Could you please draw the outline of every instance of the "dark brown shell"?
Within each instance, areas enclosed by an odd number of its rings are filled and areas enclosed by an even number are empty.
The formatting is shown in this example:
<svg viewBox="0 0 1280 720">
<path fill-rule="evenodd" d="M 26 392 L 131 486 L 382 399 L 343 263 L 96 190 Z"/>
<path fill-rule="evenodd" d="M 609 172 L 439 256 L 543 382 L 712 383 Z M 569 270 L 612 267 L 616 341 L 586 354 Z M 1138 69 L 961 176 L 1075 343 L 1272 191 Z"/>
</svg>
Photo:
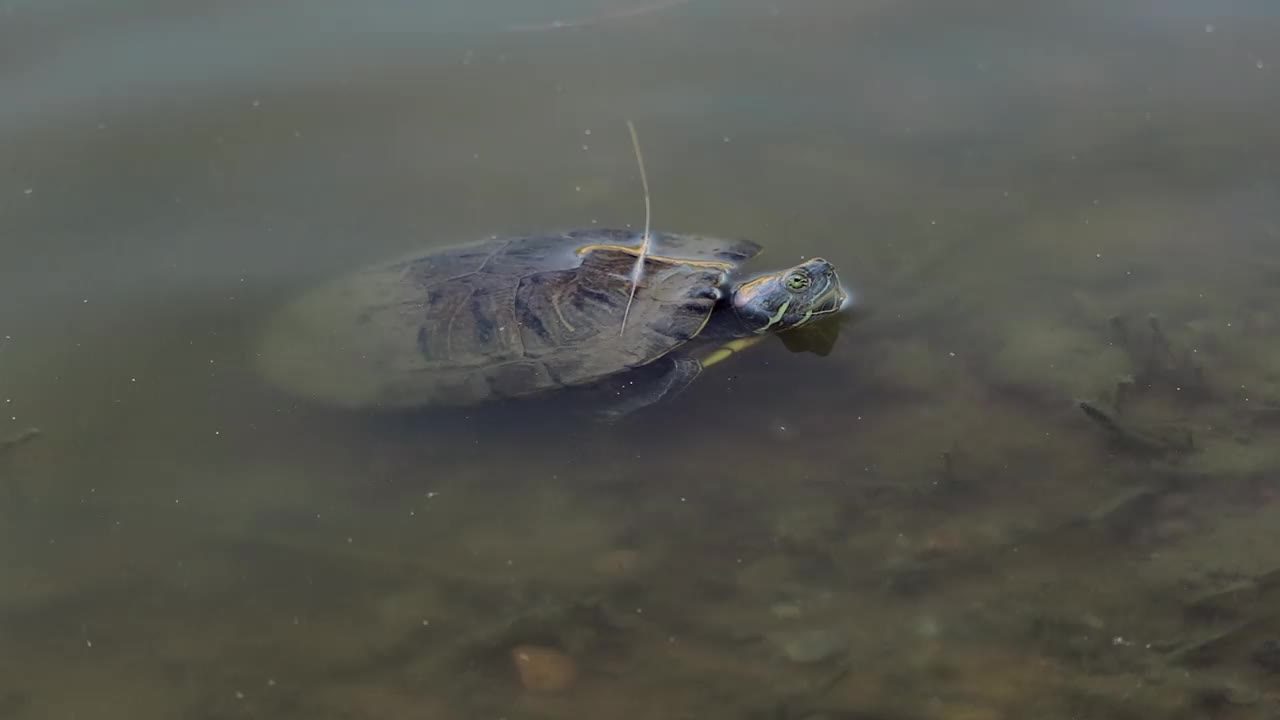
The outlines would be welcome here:
<svg viewBox="0 0 1280 720">
<path fill-rule="evenodd" d="M 583 230 L 563 234 L 502 238 L 437 250 L 364 269 L 304 295 L 273 318 L 259 357 L 267 377 L 288 390 L 337 405 L 401 407 L 469 404 L 584 384 L 651 362 L 698 335 L 711 316 L 718 290 L 728 273 L 761 250 L 750 241 L 652 233 L 648 259 L 623 332 L 622 323 L 641 234 L 623 230 Z"/>
</svg>

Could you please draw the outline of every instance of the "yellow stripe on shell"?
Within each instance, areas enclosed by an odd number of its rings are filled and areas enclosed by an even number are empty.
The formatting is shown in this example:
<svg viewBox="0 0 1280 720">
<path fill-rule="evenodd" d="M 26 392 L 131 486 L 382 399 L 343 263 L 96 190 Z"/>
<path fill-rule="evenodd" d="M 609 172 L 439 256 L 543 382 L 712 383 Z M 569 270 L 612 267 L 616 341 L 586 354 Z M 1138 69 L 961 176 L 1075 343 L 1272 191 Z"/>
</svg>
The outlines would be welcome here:
<svg viewBox="0 0 1280 720">
<path fill-rule="evenodd" d="M 646 261 L 653 261 L 676 265 L 689 265 L 697 267 L 704 267 L 728 270 L 734 268 L 734 263 L 703 260 L 696 260 L 657 255 L 651 252 L 645 255 Z M 614 250 L 637 256 L 640 256 L 640 248 L 620 245 L 606 244 L 592 244 L 579 247 L 576 251 L 577 254 L 582 255 L 592 251 L 601 250 Z"/>
</svg>

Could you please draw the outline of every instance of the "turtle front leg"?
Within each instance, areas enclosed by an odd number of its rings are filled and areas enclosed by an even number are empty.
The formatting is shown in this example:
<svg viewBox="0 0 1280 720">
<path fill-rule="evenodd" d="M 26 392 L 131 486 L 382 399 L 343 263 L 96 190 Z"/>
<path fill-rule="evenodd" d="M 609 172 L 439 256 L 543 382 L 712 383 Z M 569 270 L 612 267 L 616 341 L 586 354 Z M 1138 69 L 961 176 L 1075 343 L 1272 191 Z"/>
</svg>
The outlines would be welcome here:
<svg viewBox="0 0 1280 720">
<path fill-rule="evenodd" d="M 608 422 L 615 422 L 641 409 L 661 401 L 671 399 L 693 382 L 703 369 L 703 364 L 697 359 L 681 355 L 670 355 L 652 364 L 633 371 L 620 378 L 615 382 L 622 387 L 615 393 L 620 399 L 598 412 L 599 419 Z"/>
</svg>

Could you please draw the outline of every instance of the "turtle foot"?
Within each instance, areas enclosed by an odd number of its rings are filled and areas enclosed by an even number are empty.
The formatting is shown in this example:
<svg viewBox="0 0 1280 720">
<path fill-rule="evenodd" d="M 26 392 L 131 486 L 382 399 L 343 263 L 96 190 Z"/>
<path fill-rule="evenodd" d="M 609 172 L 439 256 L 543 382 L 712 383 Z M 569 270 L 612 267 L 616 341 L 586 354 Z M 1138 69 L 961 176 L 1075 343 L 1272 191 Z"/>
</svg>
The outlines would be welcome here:
<svg viewBox="0 0 1280 720">
<path fill-rule="evenodd" d="M 674 397 L 691 383 L 701 373 L 702 364 L 694 358 L 682 357 L 669 357 L 650 366 L 633 371 L 623 376 L 616 381 L 618 387 L 614 395 L 621 398 L 596 412 L 596 419 L 606 423 L 615 423 L 646 407 Z"/>
</svg>

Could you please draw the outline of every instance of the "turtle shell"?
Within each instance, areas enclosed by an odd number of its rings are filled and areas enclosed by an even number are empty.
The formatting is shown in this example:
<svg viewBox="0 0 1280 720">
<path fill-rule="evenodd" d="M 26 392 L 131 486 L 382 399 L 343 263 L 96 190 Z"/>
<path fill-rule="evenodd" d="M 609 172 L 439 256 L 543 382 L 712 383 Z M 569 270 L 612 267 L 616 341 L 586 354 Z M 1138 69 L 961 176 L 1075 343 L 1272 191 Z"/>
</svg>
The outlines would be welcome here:
<svg viewBox="0 0 1280 720">
<path fill-rule="evenodd" d="M 642 242 L 640 232 L 590 229 L 559 234 L 498 238 L 431 251 L 366 268 L 302 295 L 271 318 L 258 356 L 267 378 L 288 391 L 336 406 L 398 408 L 431 405 L 465 405 L 585 384 L 654 361 L 698 335 L 709 320 L 727 274 L 761 250 L 755 242 L 652 232 L 645 267 L 624 326 L 623 317 L 631 291 L 631 275 Z"/>
</svg>

